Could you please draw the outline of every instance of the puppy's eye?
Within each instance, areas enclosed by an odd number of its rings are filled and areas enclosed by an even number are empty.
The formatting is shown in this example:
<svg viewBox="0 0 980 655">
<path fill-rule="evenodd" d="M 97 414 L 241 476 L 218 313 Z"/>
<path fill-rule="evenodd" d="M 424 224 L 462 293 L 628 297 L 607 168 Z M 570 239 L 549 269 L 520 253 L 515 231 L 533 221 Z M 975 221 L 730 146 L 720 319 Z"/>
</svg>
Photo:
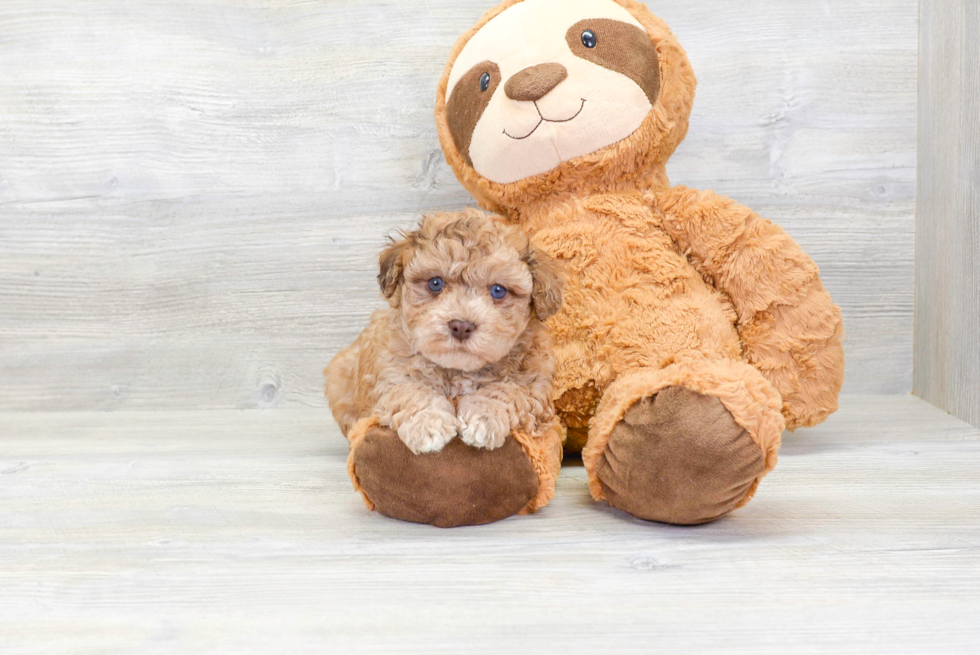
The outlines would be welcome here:
<svg viewBox="0 0 980 655">
<path fill-rule="evenodd" d="M 506 296 L 508 292 L 506 288 L 498 284 L 494 284 L 490 289 L 491 295 L 494 299 L 498 300 L 502 299 Z"/>
<path fill-rule="evenodd" d="M 591 30 L 585 30 L 582 34 L 582 41 L 583 45 L 587 48 L 595 48 L 597 44 L 597 37 L 595 33 Z"/>
<path fill-rule="evenodd" d="M 489 87 L 491 82 L 491 78 L 490 74 L 485 72 L 480 78 L 479 83 L 480 88 L 481 92 L 487 91 Z"/>
<path fill-rule="evenodd" d="M 443 279 L 439 277 L 435 277 L 428 280 L 427 285 L 428 289 L 433 293 L 437 294 L 441 292 L 444 288 L 445 284 Z"/>
</svg>

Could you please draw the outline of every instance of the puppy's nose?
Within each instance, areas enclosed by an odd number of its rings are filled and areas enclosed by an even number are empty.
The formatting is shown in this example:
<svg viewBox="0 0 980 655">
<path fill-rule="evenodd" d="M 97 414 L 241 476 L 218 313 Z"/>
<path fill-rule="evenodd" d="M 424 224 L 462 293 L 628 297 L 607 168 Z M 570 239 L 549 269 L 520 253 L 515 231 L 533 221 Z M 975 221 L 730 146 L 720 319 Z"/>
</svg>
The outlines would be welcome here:
<svg viewBox="0 0 980 655">
<path fill-rule="evenodd" d="M 450 330 L 454 338 L 460 341 L 465 341 L 470 338 L 477 328 L 477 326 L 471 322 L 459 320 L 451 320 L 448 324 Z"/>
<path fill-rule="evenodd" d="M 512 76 L 505 85 L 505 92 L 508 98 L 519 101 L 538 101 L 568 77 L 567 69 L 559 63 L 545 63 L 523 69 Z"/>
</svg>

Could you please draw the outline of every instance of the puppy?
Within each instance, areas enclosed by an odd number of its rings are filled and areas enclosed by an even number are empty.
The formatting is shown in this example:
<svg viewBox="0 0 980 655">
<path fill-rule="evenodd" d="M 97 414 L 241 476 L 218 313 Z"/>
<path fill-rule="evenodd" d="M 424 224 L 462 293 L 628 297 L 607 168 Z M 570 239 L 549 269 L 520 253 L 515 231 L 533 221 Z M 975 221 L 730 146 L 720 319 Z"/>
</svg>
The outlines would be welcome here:
<svg viewBox="0 0 980 655">
<path fill-rule="evenodd" d="M 379 285 L 390 307 L 374 313 L 367 328 L 351 345 L 340 352 L 327 367 L 327 395 L 331 409 L 345 436 L 359 419 L 375 415 L 381 425 L 390 426 L 413 453 L 438 452 L 457 435 L 471 447 L 497 449 L 514 430 L 530 431 L 553 420 L 552 379 L 554 370 L 548 329 L 541 322 L 559 310 L 562 303 L 562 283 L 555 262 L 532 249 L 525 234 L 502 219 L 474 210 L 425 216 L 418 229 L 391 243 L 380 257 Z"/>
</svg>

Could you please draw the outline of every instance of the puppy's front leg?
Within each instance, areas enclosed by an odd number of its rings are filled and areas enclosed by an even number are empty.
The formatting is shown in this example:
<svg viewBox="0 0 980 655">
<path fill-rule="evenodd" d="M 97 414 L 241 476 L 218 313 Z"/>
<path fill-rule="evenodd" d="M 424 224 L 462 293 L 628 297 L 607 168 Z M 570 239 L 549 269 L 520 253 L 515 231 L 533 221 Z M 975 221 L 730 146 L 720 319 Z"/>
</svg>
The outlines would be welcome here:
<svg viewBox="0 0 980 655">
<path fill-rule="evenodd" d="M 510 433 L 514 430 L 534 423 L 533 410 L 536 404 L 528 387 L 509 382 L 499 382 L 485 386 L 474 393 L 459 397 L 457 413 L 460 438 L 470 446 L 491 450 L 501 447 Z"/>
<path fill-rule="evenodd" d="M 381 399 L 378 405 L 377 413 L 382 424 L 388 423 L 410 450 L 416 454 L 442 451 L 443 447 L 457 435 L 457 425 L 454 405 L 450 400 L 430 389 L 415 385 L 399 385 L 389 390 Z"/>
</svg>

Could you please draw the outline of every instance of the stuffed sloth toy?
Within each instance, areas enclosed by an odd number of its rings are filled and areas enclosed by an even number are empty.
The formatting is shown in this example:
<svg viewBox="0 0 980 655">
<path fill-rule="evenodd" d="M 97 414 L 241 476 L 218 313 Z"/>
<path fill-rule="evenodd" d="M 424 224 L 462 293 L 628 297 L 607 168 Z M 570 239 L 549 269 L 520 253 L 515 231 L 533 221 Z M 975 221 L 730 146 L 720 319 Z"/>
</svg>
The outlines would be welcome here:
<svg viewBox="0 0 980 655">
<path fill-rule="evenodd" d="M 437 91 L 436 118 L 443 150 L 458 179 L 484 208 L 500 214 L 527 232 L 536 248 L 562 263 L 566 277 L 564 307 L 546 322 L 552 332 L 557 370 L 554 382 L 555 409 L 566 431 L 565 451 L 581 450 L 592 496 L 640 518 L 676 524 L 697 524 L 715 520 L 751 500 L 762 477 L 775 467 L 783 430 L 818 424 L 835 410 L 843 376 L 842 320 L 819 278 L 817 266 L 783 230 L 743 206 L 714 193 L 670 185 L 664 166 L 686 134 L 697 82 L 687 56 L 668 26 L 635 0 L 507 0 L 487 13 L 454 47 Z M 489 489 L 514 483 L 492 471 L 515 464 L 493 451 L 480 451 L 464 459 L 454 455 L 422 455 L 451 468 L 460 469 Z M 418 473 L 388 480 L 387 494 L 412 495 L 421 484 Z M 367 474 L 384 462 L 359 460 L 352 451 L 352 472 Z M 539 461 L 533 468 L 540 477 L 555 467 Z M 439 504 L 419 488 L 419 502 Z M 439 518 L 429 522 L 454 525 L 469 522 Z M 486 493 L 487 504 L 502 493 Z"/>
</svg>

